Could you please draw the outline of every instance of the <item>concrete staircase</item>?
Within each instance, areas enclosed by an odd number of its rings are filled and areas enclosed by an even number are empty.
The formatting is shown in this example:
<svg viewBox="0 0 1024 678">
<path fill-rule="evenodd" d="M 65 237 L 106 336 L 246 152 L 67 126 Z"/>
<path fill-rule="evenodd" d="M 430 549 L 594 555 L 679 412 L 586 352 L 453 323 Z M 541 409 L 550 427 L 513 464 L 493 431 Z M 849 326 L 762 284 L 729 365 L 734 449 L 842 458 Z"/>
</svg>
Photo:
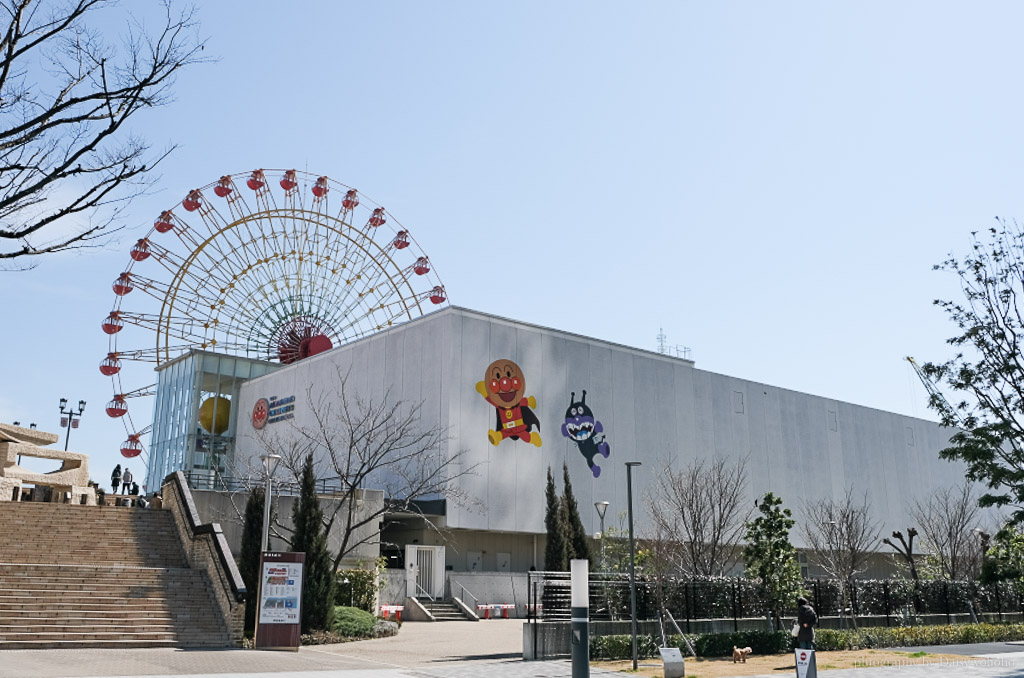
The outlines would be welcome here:
<svg viewBox="0 0 1024 678">
<path fill-rule="evenodd" d="M 431 614 L 436 622 L 449 621 L 470 621 L 462 611 L 454 602 L 447 600 L 439 600 L 433 601 L 426 598 L 420 598 L 419 601 Z"/>
<path fill-rule="evenodd" d="M 188 568 L 170 511 L 163 510 L 36 503 L 0 502 L 0 649 L 96 647 L 228 647 L 230 636 L 218 614 L 206 573 Z"/>
</svg>

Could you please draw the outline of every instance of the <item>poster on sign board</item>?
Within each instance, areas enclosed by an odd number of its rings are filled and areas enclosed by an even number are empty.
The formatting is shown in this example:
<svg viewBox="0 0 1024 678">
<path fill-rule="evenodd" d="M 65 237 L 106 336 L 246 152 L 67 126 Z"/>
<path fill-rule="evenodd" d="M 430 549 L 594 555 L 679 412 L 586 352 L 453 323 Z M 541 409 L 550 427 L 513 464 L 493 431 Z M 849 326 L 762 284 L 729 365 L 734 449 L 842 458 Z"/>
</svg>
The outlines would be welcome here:
<svg viewBox="0 0 1024 678">
<path fill-rule="evenodd" d="M 259 616 L 259 624 L 299 624 L 300 614 L 302 583 L 302 563 L 276 562 L 264 562 L 261 577 Z"/>
<path fill-rule="evenodd" d="M 797 678 L 817 678 L 815 654 L 815 650 L 796 649 L 795 654 Z"/>
<path fill-rule="evenodd" d="M 259 603 L 255 643 L 257 649 L 298 651 L 301 638 L 301 597 L 305 552 L 262 552 L 259 572 Z"/>
</svg>

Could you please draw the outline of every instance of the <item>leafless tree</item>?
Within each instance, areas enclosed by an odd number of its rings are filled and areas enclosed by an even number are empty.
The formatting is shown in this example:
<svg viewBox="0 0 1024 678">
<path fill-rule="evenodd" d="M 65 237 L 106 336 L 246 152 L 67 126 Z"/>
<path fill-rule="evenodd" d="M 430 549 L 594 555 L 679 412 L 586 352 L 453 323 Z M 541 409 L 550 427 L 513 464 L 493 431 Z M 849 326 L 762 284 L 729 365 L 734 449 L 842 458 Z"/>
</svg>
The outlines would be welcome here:
<svg viewBox="0 0 1024 678">
<path fill-rule="evenodd" d="M 853 489 L 849 487 L 842 499 L 824 499 L 803 504 L 804 519 L 800 525 L 801 532 L 814 554 L 816 562 L 830 577 L 840 582 L 842 609 L 848 608 L 849 600 L 849 587 L 856 575 L 864 571 L 870 556 L 874 551 L 880 536 L 880 524 L 871 518 L 866 493 L 859 502 L 855 500 Z"/>
<path fill-rule="evenodd" d="M 362 397 L 349 388 L 347 374 L 339 368 L 334 386 L 317 393 L 312 386 L 307 388 L 307 405 L 314 424 L 309 426 L 294 425 L 284 431 L 262 432 L 255 437 L 265 452 L 281 455 L 281 466 L 287 469 L 297 483 L 301 477 L 306 456 L 312 451 L 317 462 L 318 480 L 324 480 L 330 496 L 321 500 L 327 533 L 336 529 L 340 539 L 333 551 L 333 568 L 336 573 L 345 557 L 364 544 L 379 543 L 380 533 L 378 526 L 386 514 L 402 513 L 419 515 L 432 526 L 419 507 L 419 500 L 441 497 L 456 505 L 472 506 L 477 502 L 460 488 L 459 478 L 475 473 L 475 466 L 465 465 L 465 450 L 448 450 L 449 436 L 445 427 L 423 424 L 421 404 L 394 398 L 390 390 L 378 399 Z M 383 490 L 384 503 L 365 501 L 364 490 Z M 287 527 L 275 525 L 276 534 L 286 539 Z"/>
<path fill-rule="evenodd" d="M 111 0 L 0 0 L 0 14 L 9 22 L 0 39 L 0 268 L 26 268 L 35 257 L 53 252 L 99 245 L 113 231 L 126 204 L 148 186 L 147 175 L 174 147 L 150 156 L 148 143 L 128 131 L 124 124 L 140 111 L 167 103 L 177 71 L 199 60 L 203 45 L 196 35 L 192 9 L 176 12 L 165 3 L 163 28 L 150 33 L 138 22 L 130 22 L 121 44 L 114 46 L 88 24 L 99 19 Z"/>
<path fill-rule="evenodd" d="M 664 464 L 654 485 L 647 496 L 647 507 L 652 520 L 652 532 L 661 543 L 661 551 L 668 558 L 673 558 L 681 575 L 726 575 L 740 558 L 739 544 L 751 512 L 746 506 L 747 469 L 745 460 L 733 461 L 725 459 L 699 459 L 682 469 L 675 469 L 668 463 Z M 674 555 L 667 552 L 670 546 L 675 549 Z"/>
<path fill-rule="evenodd" d="M 970 481 L 965 481 L 962 485 L 945 488 L 932 492 L 925 502 L 915 500 L 910 513 L 920 528 L 925 545 L 937 565 L 941 577 L 948 580 L 958 580 L 972 575 L 973 571 L 980 567 L 978 549 L 979 510 L 978 497 Z"/>
<path fill-rule="evenodd" d="M 886 538 L 881 541 L 890 546 L 898 554 L 899 558 L 907 568 L 911 575 L 911 579 L 915 582 L 915 587 L 919 579 L 919 575 L 917 567 L 917 557 L 914 551 L 914 540 L 918 535 L 918 531 L 913 527 L 907 528 L 907 534 L 909 538 L 905 538 L 902 531 L 894 531 L 891 538 Z M 900 543 L 898 544 L 891 540 L 894 539 Z"/>
</svg>

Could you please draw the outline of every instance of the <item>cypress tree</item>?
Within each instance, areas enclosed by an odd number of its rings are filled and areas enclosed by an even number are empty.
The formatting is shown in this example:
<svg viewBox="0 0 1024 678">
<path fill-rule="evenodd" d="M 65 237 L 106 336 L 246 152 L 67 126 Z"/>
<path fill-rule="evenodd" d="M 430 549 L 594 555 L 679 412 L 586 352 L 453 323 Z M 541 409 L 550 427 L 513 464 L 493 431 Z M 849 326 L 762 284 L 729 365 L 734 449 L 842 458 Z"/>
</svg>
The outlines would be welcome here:
<svg viewBox="0 0 1024 678">
<path fill-rule="evenodd" d="M 547 535 L 547 541 L 545 551 L 545 571 L 564 571 L 568 568 L 566 534 L 561 503 L 555 490 L 555 486 L 550 466 L 547 471 L 546 504 L 545 524 Z"/>
<path fill-rule="evenodd" d="M 259 566 L 264 506 L 264 488 L 254 488 L 250 493 L 246 506 L 239 562 L 239 570 L 246 587 L 245 635 L 252 635 L 255 631 L 255 624 L 258 602 Z"/>
<path fill-rule="evenodd" d="M 303 632 L 318 630 L 329 630 L 333 624 L 334 582 L 331 558 L 327 548 L 327 539 L 324 527 L 324 516 L 316 493 L 315 478 L 313 468 L 313 455 L 309 454 L 306 459 L 302 475 L 299 500 L 293 505 L 294 532 L 291 551 L 306 553 L 304 572 L 301 611 L 301 627 Z"/>
<path fill-rule="evenodd" d="M 586 533 L 582 525 L 577 502 L 574 496 L 567 465 L 563 463 L 563 473 L 564 491 L 563 498 L 564 512 L 567 529 L 567 561 L 573 559 L 583 559 L 590 560 L 590 549 Z"/>
</svg>

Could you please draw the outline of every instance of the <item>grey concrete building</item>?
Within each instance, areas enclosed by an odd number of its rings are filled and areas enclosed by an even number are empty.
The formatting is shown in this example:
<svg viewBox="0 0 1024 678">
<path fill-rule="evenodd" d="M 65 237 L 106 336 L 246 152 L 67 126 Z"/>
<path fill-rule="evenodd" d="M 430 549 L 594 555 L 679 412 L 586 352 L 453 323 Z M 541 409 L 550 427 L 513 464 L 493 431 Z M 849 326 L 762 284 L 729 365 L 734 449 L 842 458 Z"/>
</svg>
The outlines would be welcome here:
<svg viewBox="0 0 1024 678">
<path fill-rule="evenodd" d="M 422 423 L 447 427 L 451 437 L 440 456 L 462 450 L 461 468 L 474 470 L 457 481 L 474 503 L 437 502 L 433 522 L 447 530 L 446 539 L 411 516 L 397 516 L 383 539 L 400 548 L 446 544 L 442 564 L 452 572 L 490 571 L 515 573 L 543 567 L 545 477 L 549 467 L 560 477 L 563 462 L 568 465 L 584 525 L 590 534 L 600 530 L 594 501 L 609 501 L 608 522 L 626 508 L 625 461 L 643 462 L 634 473 L 637 529 L 643 531 L 647 518 L 639 501 L 664 463 L 680 467 L 698 458 L 747 459 L 750 501 L 769 490 L 779 494 L 800 520 L 802 501 L 841 496 L 849 487 L 866 494 L 873 515 L 883 526 L 883 533 L 911 525 L 908 508 L 913 500 L 964 480 L 964 467 L 937 458 L 949 434 L 936 423 L 697 369 L 694 362 L 451 306 L 435 313 L 236 384 L 232 397 L 233 468 L 256 467 L 262 450 L 256 435 L 288 435 L 299 427 L 315 427 L 309 408 L 310 398 L 335 397 L 339 373 L 347 376 L 348 396 L 378 399 L 389 396 L 422 405 Z M 526 387 L 517 392 L 539 423 L 528 435 L 503 438 L 496 424 L 504 413 L 483 396 L 487 368 L 497 359 L 516 362 Z M 585 389 L 587 405 L 609 448 L 585 458 L 586 449 L 562 434 L 573 393 L 578 404 Z M 507 409 L 510 425 L 530 418 L 528 413 Z M 262 426 L 263 434 L 254 429 L 254 410 Z M 794 544 L 803 546 L 798 530 L 793 533 Z"/>
</svg>

